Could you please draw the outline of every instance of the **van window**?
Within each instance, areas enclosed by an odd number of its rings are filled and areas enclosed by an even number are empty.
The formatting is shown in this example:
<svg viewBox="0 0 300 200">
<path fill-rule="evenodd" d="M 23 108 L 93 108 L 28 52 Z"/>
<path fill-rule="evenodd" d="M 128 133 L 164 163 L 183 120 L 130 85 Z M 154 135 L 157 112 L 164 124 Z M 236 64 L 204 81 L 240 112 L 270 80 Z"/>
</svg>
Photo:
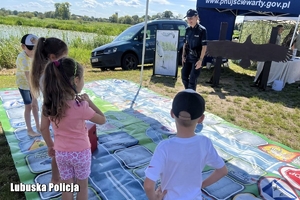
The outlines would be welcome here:
<svg viewBox="0 0 300 200">
<path fill-rule="evenodd" d="M 175 29 L 173 24 L 162 24 L 162 29 L 165 30 L 174 30 Z"/>
<path fill-rule="evenodd" d="M 156 35 L 157 25 L 148 25 L 147 28 L 147 39 L 146 37 L 147 41 L 149 39 L 155 39 Z M 142 35 L 144 32 L 144 28 L 141 32 Z"/>
<path fill-rule="evenodd" d="M 186 32 L 186 26 L 182 25 L 178 25 L 178 29 L 180 33 L 179 32 L 180 37 L 184 37 Z"/>
<path fill-rule="evenodd" d="M 141 26 L 133 26 L 129 28 L 124 31 L 118 36 L 113 40 L 115 41 L 123 41 L 130 40 L 141 28 Z"/>
</svg>

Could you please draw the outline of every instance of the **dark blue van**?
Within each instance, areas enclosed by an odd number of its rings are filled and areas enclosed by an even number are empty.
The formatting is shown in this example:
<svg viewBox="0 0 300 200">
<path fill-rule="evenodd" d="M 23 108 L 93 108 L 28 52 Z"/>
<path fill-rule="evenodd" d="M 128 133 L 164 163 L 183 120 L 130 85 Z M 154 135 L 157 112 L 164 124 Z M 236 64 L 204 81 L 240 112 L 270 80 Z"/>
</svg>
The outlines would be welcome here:
<svg viewBox="0 0 300 200">
<path fill-rule="evenodd" d="M 136 69 L 139 64 L 140 66 L 142 59 L 142 55 L 144 26 L 144 22 L 137 24 L 132 26 L 127 29 L 118 36 L 110 43 L 98 47 L 92 51 L 90 61 L 93 68 L 100 68 L 101 70 L 112 69 L 116 67 L 120 67 L 124 70 Z M 144 63 L 146 64 L 153 63 L 154 59 L 155 44 L 156 40 L 156 30 L 179 30 L 180 32 L 178 52 L 178 60 L 181 64 L 181 57 L 184 38 L 187 25 L 185 21 L 177 19 L 157 19 L 159 20 L 148 21 L 146 39 Z"/>
</svg>

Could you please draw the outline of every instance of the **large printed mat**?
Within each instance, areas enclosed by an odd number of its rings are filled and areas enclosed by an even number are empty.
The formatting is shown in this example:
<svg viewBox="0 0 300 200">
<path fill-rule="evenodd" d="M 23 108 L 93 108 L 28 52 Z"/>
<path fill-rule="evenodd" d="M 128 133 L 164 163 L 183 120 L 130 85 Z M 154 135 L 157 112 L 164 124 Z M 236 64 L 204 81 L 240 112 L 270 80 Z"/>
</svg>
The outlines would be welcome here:
<svg viewBox="0 0 300 200">
<path fill-rule="evenodd" d="M 103 199 L 114 200 L 143 200 L 147 198 L 143 189 L 144 171 L 150 160 L 156 145 L 161 141 L 170 137 L 174 137 L 176 132 L 174 120 L 170 117 L 171 99 L 155 93 L 134 83 L 124 80 L 107 79 L 86 84 L 84 90 L 106 115 L 107 123 L 101 126 L 97 125 L 98 147 L 92 157 L 91 173 L 89 179 L 89 200 Z M 212 114 L 205 112 L 206 118 L 202 124 L 197 125 L 195 132 L 206 136 L 211 139 L 220 156 L 225 160 L 229 173 L 219 181 L 203 190 L 203 199 L 209 200 L 216 199 L 253 200 L 258 199 L 292 200 L 299 199 L 300 189 L 300 152 L 269 140 L 258 133 L 235 126 Z M 39 192 L 25 192 L 27 199 L 60 199 L 62 187 L 56 188 L 48 188 L 51 175 L 51 158 L 48 157 L 46 145 L 42 138 L 31 138 L 27 136 L 23 116 L 24 106 L 18 90 L 7 89 L 0 91 L 1 102 L 0 111 L 0 118 L 18 174 L 22 183 L 27 185 L 32 184 L 38 188 Z M 213 170 L 207 166 L 203 172 L 203 178 L 207 177 Z M 10 188 L 15 191 L 19 188 Z"/>
</svg>

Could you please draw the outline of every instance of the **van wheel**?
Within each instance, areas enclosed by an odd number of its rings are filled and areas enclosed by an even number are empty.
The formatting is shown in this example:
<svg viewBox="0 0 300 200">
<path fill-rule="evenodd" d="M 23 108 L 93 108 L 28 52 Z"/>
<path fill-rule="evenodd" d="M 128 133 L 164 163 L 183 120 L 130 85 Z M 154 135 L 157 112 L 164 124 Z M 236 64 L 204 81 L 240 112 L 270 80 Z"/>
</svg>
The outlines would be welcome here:
<svg viewBox="0 0 300 200">
<path fill-rule="evenodd" d="M 138 62 L 137 58 L 134 54 L 130 53 L 129 53 L 125 55 L 124 55 L 122 59 L 122 69 L 125 70 L 133 70 L 137 68 Z"/>
<path fill-rule="evenodd" d="M 107 71 L 107 68 L 101 67 L 103 68 L 100 68 L 101 71 Z"/>
</svg>

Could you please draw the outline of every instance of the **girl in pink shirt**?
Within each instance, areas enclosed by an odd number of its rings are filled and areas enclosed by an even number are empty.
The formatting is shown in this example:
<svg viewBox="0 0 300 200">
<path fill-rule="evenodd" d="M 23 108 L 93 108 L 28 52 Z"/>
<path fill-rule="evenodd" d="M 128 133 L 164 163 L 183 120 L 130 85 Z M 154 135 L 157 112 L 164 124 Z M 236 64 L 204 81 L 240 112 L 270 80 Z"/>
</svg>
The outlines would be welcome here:
<svg viewBox="0 0 300 200">
<path fill-rule="evenodd" d="M 66 43 L 59 38 L 51 37 L 47 38 L 43 37 L 40 37 L 36 45 L 33 58 L 32 65 L 30 72 L 30 79 L 31 93 L 35 98 L 39 98 L 43 91 L 42 88 L 43 88 L 42 84 L 44 79 L 44 75 L 43 75 L 46 64 L 50 61 L 52 62 L 59 59 L 68 56 L 68 47 Z M 60 179 L 58 169 L 55 158 L 53 156 L 51 163 L 52 172 L 51 183 L 55 184 L 59 183 Z M 44 118 L 43 114 L 41 117 Z"/>
<path fill-rule="evenodd" d="M 48 63 L 44 71 L 43 94 L 44 101 L 42 111 L 43 116 L 41 123 L 41 131 L 46 143 L 48 147 L 48 153 L 51 157 L 55 156 L 60 176 L 63 183 L 70 184 L 74 182 L 75 177 L 81 190 L 77 193 L 77 199 L 88 199 L 88 178 L 90 173 L 91 159 L 91 155 L 90 144 L 88 136 L 88 131 L 84 121 L 89 120 L 97 124 L 104 124 L 106 120 L 104 115 L 89 98 L 88 94 L 78 95 L 84 86 L 83 67 L 71 58 L 62 58 L 62 59 Z M 62 199 L 73 199 L 73 193 L 69 192 L 62 192 Z M 49 129 L 50 123 L 54 131 L 54 143 L 51 138 Z"/>
</svg>

